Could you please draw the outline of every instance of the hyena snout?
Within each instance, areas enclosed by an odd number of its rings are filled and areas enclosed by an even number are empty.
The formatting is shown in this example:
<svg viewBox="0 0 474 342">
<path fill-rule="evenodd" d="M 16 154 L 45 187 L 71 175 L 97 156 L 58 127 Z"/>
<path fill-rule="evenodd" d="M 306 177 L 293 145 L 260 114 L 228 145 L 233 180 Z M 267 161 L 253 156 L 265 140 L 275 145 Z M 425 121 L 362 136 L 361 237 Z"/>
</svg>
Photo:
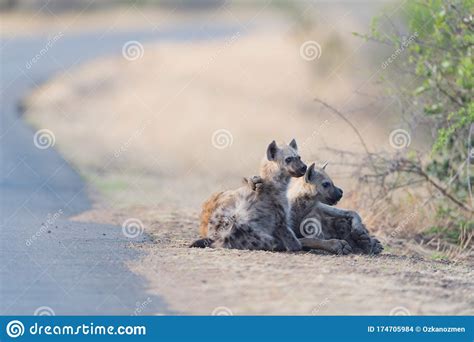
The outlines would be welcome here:
<svg viewBox="0 0 474 342">
<path fill-rule="evenodd" d="M 330 197 L 331 197 L 330 202 L 333 202 L 329 204 L 333 205 L 336 204 L 343 196 L 343 191 L 342 189 L 338 187 L 334 187 L 334 188 Z"/>
<path fill-rule="evenodd" d="M 307 166 L 302 161 L 298 160 L 290 169 L 290 172 L 291 176 L 296 177 L 300 177 L 304 176 L 307 170 Z"/>
</svg>

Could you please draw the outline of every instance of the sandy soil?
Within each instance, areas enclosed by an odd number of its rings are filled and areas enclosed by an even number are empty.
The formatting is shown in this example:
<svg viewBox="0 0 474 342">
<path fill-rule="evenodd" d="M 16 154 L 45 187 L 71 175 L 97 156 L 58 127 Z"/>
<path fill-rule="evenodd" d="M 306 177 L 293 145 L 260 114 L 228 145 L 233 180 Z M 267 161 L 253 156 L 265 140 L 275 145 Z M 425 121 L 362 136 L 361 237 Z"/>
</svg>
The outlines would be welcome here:
<svg viewBox="0 0 474 342">
<path fill-rule="evenodd" d="M 149 280 L 151 292 L 162 296 L 174 311 L 196 314 L 225 313 L 250 314 L 468 314 L 474 303 L 472 265 L 427 260 L 410 250 L 407 257 L 403 244 L 392 238 L 385 253 L 378 257 L 354 256 L 340 257 L 310 253 L 277 253 L 219 250 L 200 250 L 186 248 L 198 235 L 197 218 L 201 203 L 213 192 L 238 186 L 241 176 L 254 174 L 267 145 L 273 139 L 288 141 L 296 137 L 304 160 L 324 161 L 335 157 L 320 148 L 329 145 L 355 151 L 360 147 L 351 130 L 337 118 L 314 103 L 314 95 L 348 108 L 362 108 L 361 98 L 354 98 L 354 90 L 377 93 L 367 80 L 377 72 L 377 67 L 368 67 L 370 50 L 345 31 L 364 31 L 350 16 L 328 21 L 315 37 L 294 35 L 291 25 L 277 31 L 255 30 L 250 34 L 240 33 L 223 41 L 145 46 L 142 58 L 132 61 L 120 57 L 98 60 L 58 77 L 35 91 L 25 104 L 27 119 L 37 127 L 47 128 L 54 132 L 57 147 L 100 192 L 96 209 L 75 218 L 83 221 L 122 224 L 129 218 L 141 220 L 145 232 L 153 237 L 155 244 L 149 247 L 132 242 L 133 248 L 147 248 L 147 257 L 129 267 Z M 390 119 L 380 107 L 351 112 L 352 118 L 373 148 L 389 148 Z M 319 59 L 307 61 L 301 57 L 300 46 L 308 39 L 318 39 L 324 51 Z M 346 198 L 353 196 L 353 181 L 343 168 L 328 167 L 337 184 L 344 186 Z"/>
<path fill-rule="evenodd" d="M 150 292 L 163 296 L 172 310 L 183 313 L 194 314 L 226 314 L 245 315 L 249 314 L 316 315 L 396 315 L 450 315 L 473 314 L 474 300 L 474 269 L 472 265 L 426 260 L 420 257 L 412 257 L 385 253 L 377 257 L 353 255 L 345 256 L 320 255 L 313 253 L 273 253 L 269 252 L 204 249 L 192 249 L 187 246 L 198 237 L 197 213 L 184 212 L 179 209 L 151 207 L 134 207 L 125 211 L 95 210 L 75 218 L 82 221 L 112 223 L 120 226 L 131 217 L 140 219 L 146 232 L 150 233 L 155 243 L 152 247 L 131 243 L 136 248 L 145 248 L 147 257 L 129 266 L 133 270 L 149 279 Z"/>
</svg>

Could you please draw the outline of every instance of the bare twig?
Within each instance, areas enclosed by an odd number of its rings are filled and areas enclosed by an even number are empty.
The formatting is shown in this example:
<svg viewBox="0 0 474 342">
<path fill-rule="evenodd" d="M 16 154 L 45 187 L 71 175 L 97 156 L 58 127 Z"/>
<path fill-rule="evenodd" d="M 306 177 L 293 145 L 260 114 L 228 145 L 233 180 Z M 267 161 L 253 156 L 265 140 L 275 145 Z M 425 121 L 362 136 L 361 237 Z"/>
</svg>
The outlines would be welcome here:
<svg viewBox="0 0 474 342">
<path fill-rule="evenodd" d="M 456 204 L 461 208 L 466 211 L 473 213 L 474 211 L 471 207 L 467 206 L 467 205 L 456 198 L 452 195 L 443 187 L 435 181 L 425 172 L 420 168 L 418 172 L 419 175 L 426 179 L 426 181 L 436 188 L 437 189 L 446 197 Z"/>
<path fill-rule="evenodd" d="M 338 110 L 326 102 L 320 99 L 316 98 L 314 100 L 329 109 L 337 115 L 350 126 L 355 133 L 358 137 L 361 143 L 371 162 L 373 167 L 375 168 L 375 166 L 372 159 L 371 154 L 365 141 L 359 131 L 351 121 L 344 116 L 346 115 L 343 114 Z"/>
</svg>

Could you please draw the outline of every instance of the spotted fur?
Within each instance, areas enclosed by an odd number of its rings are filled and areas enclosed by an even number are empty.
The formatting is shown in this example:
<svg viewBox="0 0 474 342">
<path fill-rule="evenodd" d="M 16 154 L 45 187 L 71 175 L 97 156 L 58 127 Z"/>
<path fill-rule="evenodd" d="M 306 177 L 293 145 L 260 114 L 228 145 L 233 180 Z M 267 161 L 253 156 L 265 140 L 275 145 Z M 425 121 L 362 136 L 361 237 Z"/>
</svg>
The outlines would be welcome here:
<svg viewBox="0 0 474 342">
<path fill-rule="evenodd" d="M 274 141 L 268 146 L 266 156 L 262 163 L 260 170 L 261 186 L 258 191 L 254 191 L 250 186 L 245 185 L 235 190 L 225 191 L 214 195 L 204 204 L 200 222 L 201 234 L 204 238 L 193 243 L 192 247 L 201 247 L 205 245 L 204 240 L 208 241 L 209 247 L 215 247 L 239 249 L 281 251 L 294 251 L 301 250 L 302 246 L 289 226 L 288 219 L 290 214 L 288 199 L 286 195 L 291 177 L 302 177 L 305 173 L 307 168 L 298 154 L 296 141 L 292 140 L 289 145 L 278 146 Z"/>
<path fill-rule="evenodd" d="M 342 198 L 343 190 L 335 186 L 332 180 L 325 171 L 325 167 L 321 168 L 316 168 L 314 162 L 307 170 L 305 177 L 296 180 L 291 184 L 288 194 L 291 207 L 291 227 L 293 231 L 298 238 L 308 237 L 308 233 L 313 233 L 305 230 L 305 225 L 312 219 L 317 219 L 320 223 L 320 230 L 312 237 L 327 240 L 336 239 L 346 241 L 350 246 L 352 251 L 357 253 L 372 254 L 377 254 L 381 252 L 383 248 L 378 240 L 370 236 L 365 226 L 361 224 L 360 229 L 354 231 L 351 217 L 358 216 L 355 212 L 350 211 L 338 210 L 345 216 L 332 216 L 321 210 L 321 206 L 317 203 L 322 203 L 333 206 Z"/>
</svg>

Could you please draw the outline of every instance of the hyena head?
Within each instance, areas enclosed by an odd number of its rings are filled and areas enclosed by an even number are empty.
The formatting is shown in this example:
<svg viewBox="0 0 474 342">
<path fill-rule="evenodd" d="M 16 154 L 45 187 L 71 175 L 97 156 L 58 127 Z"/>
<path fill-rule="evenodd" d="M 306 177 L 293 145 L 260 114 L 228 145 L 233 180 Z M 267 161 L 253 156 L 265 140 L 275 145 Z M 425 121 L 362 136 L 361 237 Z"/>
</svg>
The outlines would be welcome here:
<svg viewBox="0 0 474 342">
<path fill-rule="evenodd" d="M 312 163 L 307 170 L 305 177 L 305 181 L 310 187 L 311 185 L 313 191 L 316 195 L 316 199 L 320 202 L 330 205 L 334 205 L 342 198 L 343 194 L 343 190 L 339 187 L 335 186 L 331 178 L 326 174 L 325 170 L 327 163 L 321 168 L 315 168 L 315 163 Z"/>
<path fill-rule="evenodd" d="M 282 175 L 286 176 L 297 177 L 301 177 L 305 175 L 307 167 L 300 157 L 297 150 L 297 144 L 294 138 L 288 145 L 284 144 L 284 145 L 280 147 L 273 140 L 270 144 L 267 149 L 267 160 L 271 162 L 273 169 L 278 168 Z"/>
</svg>

